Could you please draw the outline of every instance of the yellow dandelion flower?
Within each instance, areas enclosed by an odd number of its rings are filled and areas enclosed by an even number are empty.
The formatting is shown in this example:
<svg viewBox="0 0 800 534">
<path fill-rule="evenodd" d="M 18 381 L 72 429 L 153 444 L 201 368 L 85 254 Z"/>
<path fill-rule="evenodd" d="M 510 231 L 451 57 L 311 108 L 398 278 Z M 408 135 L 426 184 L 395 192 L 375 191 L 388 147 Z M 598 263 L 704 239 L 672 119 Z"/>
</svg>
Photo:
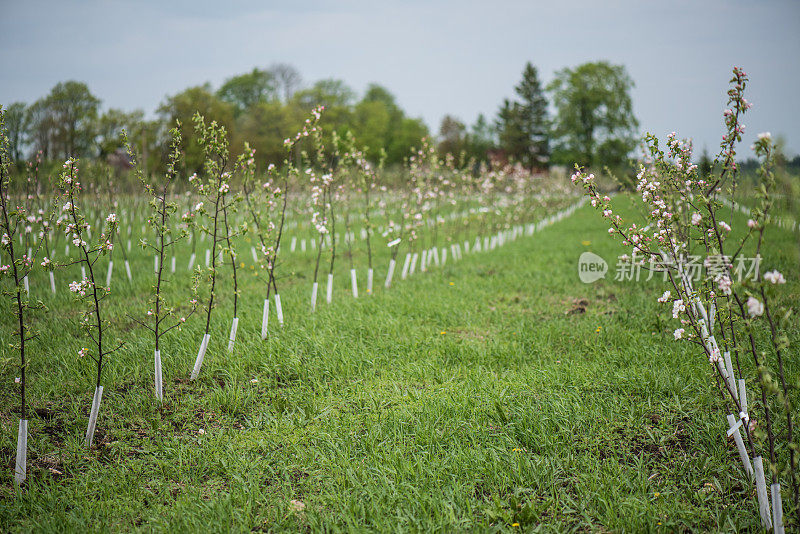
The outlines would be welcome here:
<svg viewBox="0 0 800 534">
<path fill-rule="evenodd" d="M 591 245 L 591 241 L 585 240 L 581 241 L 582 245 L 587 246 Z"/>
</svg>

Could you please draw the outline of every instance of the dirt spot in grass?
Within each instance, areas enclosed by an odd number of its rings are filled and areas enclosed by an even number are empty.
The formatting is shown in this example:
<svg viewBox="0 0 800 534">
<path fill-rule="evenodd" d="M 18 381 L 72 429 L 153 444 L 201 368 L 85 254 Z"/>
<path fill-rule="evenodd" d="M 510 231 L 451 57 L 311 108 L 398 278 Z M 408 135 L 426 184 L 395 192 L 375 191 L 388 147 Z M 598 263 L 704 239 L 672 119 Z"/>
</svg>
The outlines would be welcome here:
<svg viewBox="0 0 800 534">
<path fill-rule="evenodd" d="M 27 463 L 27 479 L 23 484 L 23 488 L 27 487 L 28 483 L 35 478 L 41 480 L 47 478 L 58 480 L 64 476 L 63 460 L 58 453 L 49 453 L 40 457 L 36 455 L 34 450 L 28 448 Z M 16 451 L 5 447 L 0 449 L 0 465 L 9 470 L 10 472 L 14 470 Z M 7 477 L 0 485 L 0 501 L 13 497 L 16 493 L 16 488 L 12 485 L 13 477 Z"/>
<path fill-rule="evenodd" d="M 706 482 L 698 491 L 701 493 L 708 494 L 710 493 L 721 492 L 719 488 L 712 482 Z"/>
<path fill-rule="evenodd" d="M 299 469 L 295 469 L 290 472 L 288 477 L 289 481 L 293 484 L 297 484 L 303 481 L 309 477 L 309 473 Z"/>
<path fill-rule="evenodd" d="M 272 377 L 272 382 L 276 388 L 281 389 L 285 389 L 294 386 L 300 382 L 299 376 L 289 376 L 281 374 L 278 374 Z"/>
<path fill-rule="evenodd" d="M 173 482 L 170 487 L 169 492 L 173 498 L 177 498 L 178 495 L 185 489 L 186 485 L 185 483 Z"/>
<path fill-rule="evenodd" d="M 265 371 L 260 371 L 258 375 L 259 381 L 264 383 L 273 388 L 282 389 L 293 387 L 300 384 L 301 380 L 301 376 L 295 369 L 289 368 L 283 368 L 281 369 L 277 369 Z"/>
<path fill-rule="evenodd" d="M 473 494 L 476 498 L 484 500 L 488 500 L 488 498 L 492 495 L 492 491 L 486 486 L 484 484 L 482 481 L 478 481 L 475 485 L 473 490 Z"/>
<path fill-rule="evenodd" d="M 484 342 L 492 335 L 488 330 L 481 330 L 473 328 L 456 328 L 447 332 L 460 339 Z"/>
<path fill-rule="evenodd" d="M 60 410 L 56 405 L 48 404 L 41 407 L 27 407 L 27 416 L 30 420 L 34 415 L 38 418 L 44 420 L 50 420 L 57 416 Z M 16 406 L 11 409 L 11 413 L 20 414 L 21 410 L 19 406 Z"/>
<path fill-rule="evenodd" d="M 637 456 L 642 453 L 646 453 L 659 458 L 662 456 L 662 450 L 660 446 L 653 442 L 643 440 L 640 438 L 636 438 L 631 444 L 630 452 Z"/>
<path fill-rule="evenodd" d="M 601 292 L 597 294 L 577 296 L 573 297 L 569 296 L 562 298 L 553 298 L 553 296 L 546 298 L 549 303 L 550 307 L 556 309 L 560 306 L 564 310 L 564 314 L 568 316 L 590 313 L 597 315 L 613 315 L 617 312 L 613 305 L 617 300 L 616 294 Z"/>
<path fill-rule="evenodd" d="M 33 409 L 34 413 L 41 419 L 46 420 L 51 420 L 56 417 L 59 410 L 55 407 L 51 406 L 46 406 L 44 407 L 38 407 Z"/>
<path fill-rule="evenodd" d="M 196 423 L 200 425 L 200 427 L 208 431 L 208 429 L 218 429 L 223 427 L 220 421 L 220 415 L 214 412 L 208 411 L 199 408 L 194 411 L 194 419 Z"/>
<path fill-rule="evenodd" d="M 228 492 L 230 487 L 228 480 L 218 478 L 213 479 L 204 479 L 206 480 L 205 484 L 201 487 L 201 498 L 205 501 L 211 501 L 217 498 L 220 494 Z"/>
<path fill-rule="evenodd" d="M 595 289 L 595 293 L 591 296 L 598 301 L 607 302 L 616 302 L 617 300 L 616 294 L 609 291 L 601 285 L 596 286 L 591 286 L 591 289 Z"/>
<path fill-rule="evenodd" d="M 117 394 L 124 396 L 132 390 L 137 385 L 131 381 L 124 381 L 116 386 L 114 390 Z"/>
<path fill-rule="evenodd" d="M 48 435 L 51 439 L 54 444 L 59 446 L 63 445 L 64 441 L 65 433 L 65 427 L 63 421 L 57 420 L 44 425 L 42 429 L 42 432 Z"/>
<path fill-rule="evenodd" d="M 602 312 L 604 316 L 605 315 L 610 316 L 616 314 L 617 310 L 612 307 L 610 303 L 616 303 L 617 299 L 616 295 L 612 293 L 601 293 L 596 296 L 598 300 L 606 310 Z"/>
<path fill-rule="evenodd" d="M 262 480 L 262 487 L 267 488 L 272 488 L 277 492 L 284 481 L 289 483 L 293 488 L 297 496 L 301 499 L 306 496 L 306 492 L 302 489 L 301 484 L 309 477 L 309 473 L 300 469 L 294 469 L 287 473 L 286 479 L 272 478 L 267 477 Z"/>
<path fill-rule="evenodd" d="M 520 293 L 512 293 L 500 295 L 490 301 L 488 307 L 489 311 L 495 311 L 499 310 L 515 314 L 524 313 L 532 313 L 532 309 L 529 304 L 530 304 L 529 298 L 527 295 Z"/>
<path fill-rule="evenodd" d="M 175 377 L 173 380 L 174 385 L 176 386 L 176 390 L 184 390 L 193 388 L 200 384 L 204 383 L 205 380 L 210 380 L 212 384 L 215 384 L 221 388 L 226 388 L 227 380 L 224 376 L 218 375 L 209 376 L 201 377 L 195 380 L 185 377 Z"/>
<path fill-rule="evenodd" d="M 602 440 L 602 444 L 594 451 L 601 460 L 609 459 L 613 459 L 628 465 L 634 465 L 634 458 L 645 454 L 657 460 L 663 455 L 660 446 L 654 442 L 643 432 L 637 432 L 637 430 L 632 428 L 619 426 L 614 428 L 609 436 Z"/>
<path fill-rule="evenodd" d="M 148 428 L 142 426 L 141 421 L 125 421 L 123 424 L 124 429 L 132 433 L 134 437 L 141 439 L 147 438 L 150 434 Z"/>
<path fill-rule="evenodd" d="M 95 434 L 92 443 L 92 449 L 99 451 L 102 451 L 107 448 L 108 444 L 114 441 L 112 435 L 104 428 L 98 426 L 95 430 Z M 108 463 L 112 460 L 105 455 L 101 455 L 100 460 L 104 463 Z"/>
<path fill-rule="evenodd" d="M 525 299 L 525 296 L 518 294 L 514 294 L 512 295 L 502 295 L 497 298 L 495 302 L 500 303 L 507 305 L 513 305 L 522 303 Z"/>
<path fill-rule="evenodd" d="M 33 422 L 39 419 L 42 423 L 41 432 L 48 435 L 56 446 L 63 445 L 66 430 L 63 415 L 67 412 L 64 408 L 52 403 L 48 403 L 43 406 L 35 407 L 28 407 L 27 412 L 28 420 Z M 18 406 L 11 409 L 11 412 L 19 415 L 21 410 Z"/>
<path fill-rule="evenodd" d="M 569 305 L 569 308 L 565 312 L 566 315 L 575 315 L 587 313 L 586 312 L 589 305 L 589 300 L 585 298 L 573 298 Z"/>
<path fill-rule="evenodd" d="M 674 460 L 692 453 L 690 429 L 691 421 L 686 417 L 675 420 L 669 418 L 665 421 L 663 415 L 655 413 L 645 415 L 645 420 L 650 432 L 629 426 L 618 426 L 613 429 L 610 436 L 603 440 L 603 444 L 596 452 L 601 459 L 613 458 L 627 464 L 633 465 L 633 458 L 644 455 L 654 462 Z M 655 440 L 650 435 L 661 436 Z"/>
<path fill-rule="evenodd" d="M 39 457 L 30 458 L 30 467 L 42 471 L 43 473 L 47 473 L 55 478 L 61 477 L 64 475 L 63 468 L 63 461 L 59 453 L 52 452 Z"/>
<path fill-rule="evenodd" d="M 691 437 L 688 428 L 690 421 L 686 417 L 677 422 L 673 433 L 666 441 L 666 447 L 669 451 L 673 449 L 682 453 L 688 452 L 691 448 Z"/>
</svg>

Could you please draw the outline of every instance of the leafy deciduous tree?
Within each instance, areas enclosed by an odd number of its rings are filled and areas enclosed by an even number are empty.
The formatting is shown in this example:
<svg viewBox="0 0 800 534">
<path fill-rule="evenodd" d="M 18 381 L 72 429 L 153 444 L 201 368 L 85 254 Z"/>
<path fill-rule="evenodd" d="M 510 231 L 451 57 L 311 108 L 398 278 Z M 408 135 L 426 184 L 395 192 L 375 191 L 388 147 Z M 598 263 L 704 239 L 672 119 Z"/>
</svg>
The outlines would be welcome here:
<svg viewBox="0 0 800 534">
<path fill-rule="evenodd" d="M 272 72 L 255 68 L 251 72 L 231 77 L 225 81 L 216 93 L 219 99 L 233 105 L 236 113 L 238 115 L 258 104 L 275 100 L 277 96 L 276 80 Z"/>
<path fill-rule="evenodd" d="M 198 113 L 211 122 L 215 122 L 227 131 L 231 131 L 234 121 L 234 108 L 232 104 L 220 100 L 211 90 L 210 86 L 208 84 L 201 86 L 191 87 L 178 94 L 168 97 L 164 103 L 159 107 L 158 112 L 164 122 L 168 124 L 174 124 L 177 119 L 181 125 L 181 137 L 184 142 L 186 168 L 191 172 L 201 171 L 205 160 L 202 147 L 198 144 L 197 135 L 192 126 L 194 114 Z"/>
<path fill-rule="evenodd" d="M 555 79 L 547 86 L 556 108 L 554 131 L 558 139 L 556 150 L 560 162 L 567 164 L 578 163 L 586 167 L 601 163 L 611 166 L 622 164 L 635 143 L 634 136 L 638 123 L 633 113 L 630 91 L 634 84 L 624 67 L 606 62 L 593 62 L 557 71 Z"/>
<path fill-rule="evenodd" d="M 439 132 L 439 141 L 438 150 L 441 155 L 450 154 L 457 157 L 466 149 L 466 127 L 461 121 L 450 115 L 445 115 L 442 119 Z"/>
<path fill-rule="evenodd" d="M 5 127 L 7 135 L 8 147 L 9 156 L 12 162 L 17 163 L 23 159 L 22 153 L 25 143 L 26 111 L 26 107 L 24 103 L 20 102 L 16 102 L 9 105 L 5 111 Z"/>
<path fill-rule="evenodd" d="M 55 127 L 55 142 L 60 149 L 60 153 L 65 159 L 74 156 L 87 156 L 94 147 L 94 124 L 101 101 L 91 93 L 85 83 L 74 81 L 68 81 L 57 84 L 46 98 L 46 102 L 53 116 Z"/>
</svg>

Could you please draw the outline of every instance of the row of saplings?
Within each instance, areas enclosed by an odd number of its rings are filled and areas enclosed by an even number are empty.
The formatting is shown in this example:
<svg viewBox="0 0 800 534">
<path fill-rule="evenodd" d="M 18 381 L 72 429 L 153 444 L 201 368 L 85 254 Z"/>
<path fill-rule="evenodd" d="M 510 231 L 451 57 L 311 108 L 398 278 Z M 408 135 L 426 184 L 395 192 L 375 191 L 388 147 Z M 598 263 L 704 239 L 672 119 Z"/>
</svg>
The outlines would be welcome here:
<svg viewBox="0 0 800 534">
<path fill-rule="evenodd" d="M 188 177 L 201 201 L 179 217 L 177 204 L 169 200 L 169 193 L 176 180 L 181 161 L 181 140 L 178 126 L 172 129 L 167 169 L 161 184 L 150 183 L 136 165 L 135 171 L 148 195 L 150 209 L 147 221 L 155 238 L 140 243 L 154 254 L 154 284 L 145 315 L 135 321 L 154 336 L 155 396 L 162 402 L 161 344 L 163 336 L 184 324 L 193 315 L 204 312 L 205 329 L 190 379 L 198 378 L 210 340 L 211 321 L 217 287 L 218 261 L 226 255 L 232 268 L 233 317 L 227 350 L 233 350 L 238 326 L 238 282 L 233 239 L 248 230 L 255 233 L 261 253 L 259 258 L 267 283 L 262 320 L 262 338 L 266 340 L 270 301 L 274 297 L 276 317 L 283 326 L 283 314 L 275 274 L 286 217 L 289 184 L 303 178 L 310 184 L 309 212 L 318 240 L 310 309 L 316 310 L 319 268 L 326 238 L 331 248 L 326 301 L 331 302 L 334 260 L 336 256 L 335 207 L 343 197 L 345 182 L 361 196 L 369 265 L 366 293 L 371 294 L 373 281 L 370 211 L 375 202 L 376 173 L 349 135 L 342 139 L 334 136 L 332 151 L 326 152 L 319 123 L 322 109 L 317 107 L 297 135 L 285 141 L 287 155 L 282 170 L 270 165 L 262 182 L 257 175 L 254 152 L 246 144 L 243 154 L 230 162 L 225 129 L 215 123 L 207 124 L 199 114 L 193 120 L 205 158 L 203 176 Z M 92 360 L 96 367 L 95 389 L 85 439 L 91 448 L 103 393 L 102 376 L 108 357 L 123 346 L 111 339 L 103 301 L 110 295 L 111 261 L 105 285 L 101 284 L 98 260 L 111 254 L 121 221 L 116 213 L 103 214 L 100 232 L 94 231 L 81 204 L 81 188 L 77 159 L 67 159 L 59 176 L 60 195 L 38 209 L 32 205 L 34 195 L 26 194 L 23 200 L 15 202 L 14 184 L 0 107 L 0 251 L 9 261 L 0 265 L 0 278 L 8 280 L 4 294 L 12 301 L 15 347 L 20 357 L 20 417 L 14 480 L 19 486 L 27 477 L 27 443 L 28 431 L 26 383 L 30 341 L 37 335 L 31 327 L 31 316 L 44 309 L 43 303 L 29 299 L 29 274 L 39 267 L 49 272 L 52 286 L 54 269 L 81 267 L 81 279 L 70 283 L 69 288 L 81 305 L 80 324 L 92 348 L 80 348 L 78 355 Z M 439 205 L 443 198 L 453 204 L 455 180 L 448 180 L 432 148 L 426 144 L 409 159 L 409 182 L 398 206 L 398 224 L 390 221 L 382 235 L 393 249 L 384 285 L 390 287 L 401 240 L 407 242 L 411 251 L 425 228 L 432 226 L 435 232 L 441 221 Z M 169 280 L 164 266 L 173 246 L 199 230 L 210 242 L 206 270 L 196 269 L 188 302 L 167 302 L 165 287 Z M 66 261 L 52 261 L 52 232 L 60 232 L 67 238 Z M 481 201 L 494 202 L 492 190 L 503 177 L 494 173 L 480 182 Z M 522 231 L 517 227 L 492 235 L 491 249 Z M 233 224 L 233 214 L 243 202 L 250 224 Z M 417 261 L 417 254 L 408 253 L 403 270 L 403 279 Z M 206 285 L 208 297 L 201 308 L 196 297 L 200 284 Z M 424 264 L 426 255 L 439 261 L 439 250 L 434 246 L 421 252 Z M 230 191 L 233 176 L 241 177 L 241 193 Z M 453 259 L 461 258 L 460 244 L 451 246 Z M 351 267 L 353 294 L 357 296 L 355 269 Z M 349 213 L 345 209 L 345 235 L 349 235 Z M 497 210 L 492 206 L 483 217 L 493 217 Z M 463 173 L 462 182 L 478 181 Z M 130 154 L 136 164 L 135 154 L 125 139 Z M 483 229 L 501 226 L 484 222 Z M 446 258 L 447 249 L 442 249 L 442 264 Z M 473 251 L 481 249 L 479 238 Z M 70 245 L 76 254 L 69 257 Z"/>
</svg>

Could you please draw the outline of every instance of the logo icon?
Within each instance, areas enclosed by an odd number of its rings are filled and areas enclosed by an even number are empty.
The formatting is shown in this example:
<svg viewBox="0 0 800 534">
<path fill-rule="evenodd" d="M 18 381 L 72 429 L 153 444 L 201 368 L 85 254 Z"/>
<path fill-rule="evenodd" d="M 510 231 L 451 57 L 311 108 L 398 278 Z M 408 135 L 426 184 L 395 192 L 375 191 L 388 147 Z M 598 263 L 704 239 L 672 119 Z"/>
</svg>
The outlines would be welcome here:
<svg viewBox="0 0 800 534">
<path fill-rule="evenodd" d="M 598 255 L 591 252 L 585 252 L 580 255 L 578 266 L 578 274 L 581 281 L 588 284 L 592 283 L 601 278 L 604 278 L 608 270 L 608 264 L 603 258 Z"/>
</svg>

